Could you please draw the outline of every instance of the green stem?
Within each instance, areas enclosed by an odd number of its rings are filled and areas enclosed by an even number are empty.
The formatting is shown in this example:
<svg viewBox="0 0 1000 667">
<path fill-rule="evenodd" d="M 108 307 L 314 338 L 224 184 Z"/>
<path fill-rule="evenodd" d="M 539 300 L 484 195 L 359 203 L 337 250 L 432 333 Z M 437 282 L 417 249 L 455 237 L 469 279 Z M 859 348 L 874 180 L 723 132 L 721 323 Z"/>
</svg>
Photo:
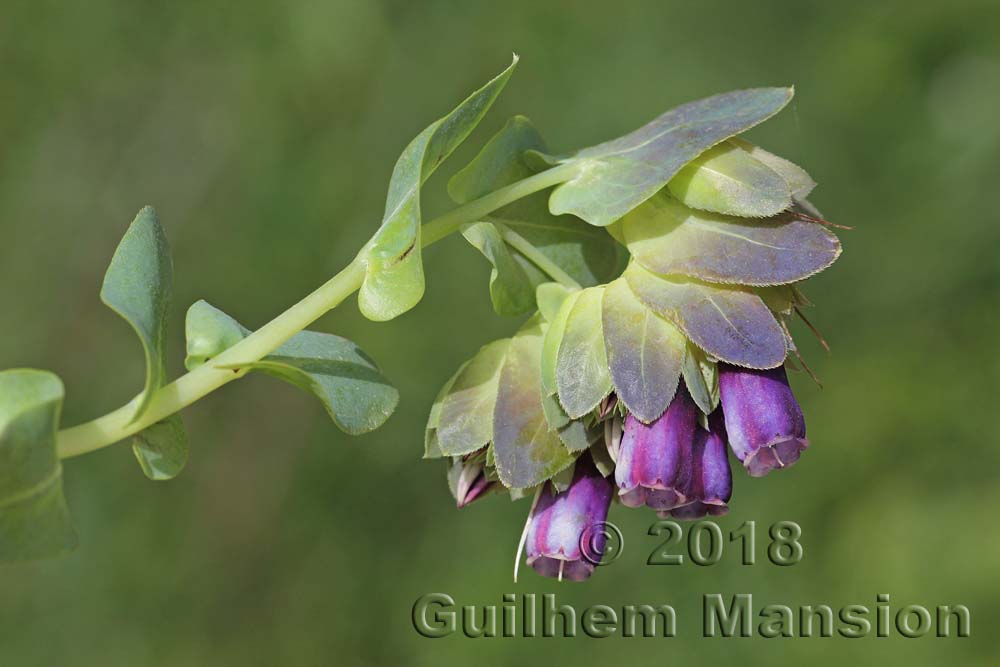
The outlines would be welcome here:
<svg viewBox="0 0 1000 667">
<path fill-rule="evenodd" d="M 137 398 L 124 406 L 95 420 L 60 431 L 57 440 L 58 456 L 63 459 L 91 452 L 122 440 L 175 413 L 224 385 L 245 375 L 246 369 L 225 369 L 220 367 L 249 364 L 262 358 L 342 302 L 360 288 L 365 276 L 365 263 L 361 253 L 346 267 L 327 282 L 271 321 L 232 347 L 215 357 L 212 363 L 201 366 L 160 389 L 140 419 L 132 421 Z M 569 180 L 575 176 L 576 168 L 569 165 L 560 165 L 490 193 L 456 208 L 422 227 L 422 246 L 426 247 L 458 230 L 462 224 L 476 221 L 493 211 L 528 195 Z"/>
<path fill-rule="evenodd" d="M 505 242 L 518 251 L 550 277 L 566 287 L 573 289 L 580 289 L 581 285 L 553 261 L 539 251 L 537 247 L 502 223 L 497 223 L 498 231 Z"/>
</svg>

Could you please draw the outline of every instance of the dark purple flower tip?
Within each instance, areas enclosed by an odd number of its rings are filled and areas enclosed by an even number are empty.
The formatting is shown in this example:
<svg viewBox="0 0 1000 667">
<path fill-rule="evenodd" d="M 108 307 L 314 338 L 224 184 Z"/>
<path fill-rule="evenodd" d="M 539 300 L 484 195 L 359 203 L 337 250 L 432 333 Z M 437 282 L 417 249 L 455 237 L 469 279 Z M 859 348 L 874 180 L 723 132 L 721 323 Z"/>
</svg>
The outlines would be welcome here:
<svg viewBox="0 0 1000 667">
<path fill-rule="evenodd" d="M 615 471 L 615 480 L 619 488 L 619 497 L 625 506 L 636 507 L 644 504 L 661 511 L 688 503 L 687 490 L 691 483 L 692 446 L 697 426 L 698 410 L 682 381 L 665 413 L 651 424 L 644 424 L 630 413 L 626 419 Z"/>
<path fill-rule="evenodd" d="M 527 564 L 543 576 L 580 581 L 588 578 L 599 561 L 605 545 L 605 524 L 613 490 L 611 482 L 603 477 L 593 464 L 589 456 L 582 456 L 577 460 L 573 479 L 566 492 L 555 494 L 551 483 L 546 482 L 531 513 L 526 540 Z"/>
<path fill-rule="evenodd" d="M 762 370 L 748 369 L 719 362 L 719 384 L 721 401 L 729 444 L 737 457 L 752 476 L 763 476 L 772 470 L 793 465 L 808 445 L 803 414 L 790 388 L 784 367 Z"/>
</svg>

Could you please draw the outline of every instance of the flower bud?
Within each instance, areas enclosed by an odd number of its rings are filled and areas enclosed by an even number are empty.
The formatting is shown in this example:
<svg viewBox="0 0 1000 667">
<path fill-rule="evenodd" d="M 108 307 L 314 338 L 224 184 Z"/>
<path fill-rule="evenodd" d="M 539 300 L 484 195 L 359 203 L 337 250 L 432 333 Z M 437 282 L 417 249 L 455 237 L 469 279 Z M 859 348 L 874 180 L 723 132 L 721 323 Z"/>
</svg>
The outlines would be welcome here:
<svg viewBox="0 0 1000 667">
<path fill-rule="evenodd" d="M 719 383 L 720 395 L 730 447 L 752 476 L 762 476 L 774 469 L 790 466 L 797 461 L 802 450 L 808 447 L 808 441 L 805 437 L 805 424 L 802 412 L 791 391 L 784 367 L 762 370 L 750 369 L 719 363 Z"/>
<path fill-rule="evenodd" d="M 604 526 L 613 492 L 612 484 L 599 473 L 588 456 L 581 456 L 577 461 L 573 479 L 568 489 L 556 495 L 551 482 L 546 482 L 531 513 L 526 540 L 527 564 L 544 576 L 575 581 L 585 580 L 591 575 L 605 546 Z"/>
<path fill-rule="evenodd" d="M 666 510 L 685 504 L 687 500 L 685 492 L 691 483 L 692 448 L 696 430 L 698 410 L 682 381 L 672 401 L 662 416 L 647 426 L 630 413 L 626 420 L 615 472 L 621 502 L 628 507 L 637 507 L 644 504 L 658 510 Z"/>
<path fill-rule="evenodd" d="M 496 487 L 497 482 L 490 479 L 484 466 L 484 457 L 477 452 L 470 455 L 459 457 L 454 457 L 449 474 L 449 484 L 459 509 L 486 495 Z"/>
</svg>

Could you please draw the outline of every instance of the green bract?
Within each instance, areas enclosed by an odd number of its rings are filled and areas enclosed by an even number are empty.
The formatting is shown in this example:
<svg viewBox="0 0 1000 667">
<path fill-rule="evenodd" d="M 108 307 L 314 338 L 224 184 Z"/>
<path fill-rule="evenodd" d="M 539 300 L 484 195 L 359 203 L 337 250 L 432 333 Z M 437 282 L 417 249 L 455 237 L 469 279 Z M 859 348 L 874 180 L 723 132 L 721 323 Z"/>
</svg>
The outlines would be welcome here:
<svg viewBox="0 0 1000 667">
<path fill-rule="evenodd" d="M 568 416 L 575 419 L 590 413 L 612 389 L 603 337 L 601 311 L 601 304 L 604 288 L 596 287 L 583 290 L 575 301 L 567 317 L 564 331 L 559 342 L 556 358 L 555 376 L 559 399 Z"/>
<path fill-rule="evenodd" d="M 579 175 L 555 189 L 550 198 L 550 208 L 554 214 L 572 213 L 594 225 L 605 226 L 620 218 L 659 190 L 678 173 L 683 166 L 717 143 L 742 132 L 767 119 L 783 108 L 793 96 L 792 88 L 760 88 L 726 93 L 683 105 L 665 113 L 641 128 L 623 137 L 581 150 L 567 157 L 539 156 L 550 164 L 576 163 L 580 168 Z"/>
<path fill-rule="evenodd" d="M 516 56 L 511 65 L 499 75 L 465 100 L 448 115 L 431 124 L 410 143 L 398 160 L 392 174 L 382 225 L 360 255 L 365 265 L 365 278 L 359 292 L 359 305 L 365 317 L 378 321 L 389 320 L 405 312 L 418 303 L 424 293 L 424 277 L 421 256 L 420 229 L 421 225 L 420 190 L 424 182 L 480 122 L 505 85 L 517 63 Z"/>
<path fill-rule="evenodd" d="M 836 260 L 842 250 L 838 239 L 823 226 L 790 214 L 781 214 L 772 218 L 752 220 L 697 211 L 685 206 L 662 191 L 647 200 L 617 223 L 620 236 L 636 261 L 648 270 L 665 275 L 684 275 L 712 282 L 762 286 L 800 281 L 826 268 Z"/>
<path fill-rule="evenodd" d="M 724 142 L 707 150 L 682 168 L 667 184 L 668 191 L 686 206 L 712 212 L 743 217 L 770 217 L 788 209 L 792 204 L 792 192 L 788 182 L 772 169 L 741 148 L 728 142 Z"/>
<path fill-rule="evenodd" d="M 55 438 L 63 397 L 63 386 L 58 377 L 46 371 L 25 369 L 0 371 L 0 561 L 8 561 L 53 556 L 73 548 L 76 543 L 62 491 L 62 469 L 55 451 Z"/>
<path fill-rule="evenodd" d="M 761 298 L 747 288 L 718 286 L 690 279 L 657 276 L 633 262 L 625 272 L 625 277 L 634 294 L 648 307 L 680 328 L 691 341 L 713 356 L 733 364 L 753 368 L 774 368 L 783 362 L 787 351 L 784 333 Z"/>
<path fill-rule="evenodd" d="M 537 315 L 523 326 L 511 340 L 501 372 L 495 410 L 493 417 L 493 446 L 495 463 L 500 480 L 508 487 L 524 488 L 537 485 L 568 466 L 575 458 L 566 448 L 556 432 L 548 426 L 541 405 L 539 366 L 544 325 Z"/>
<path fill-rule="evenodd" d="M 653 421 L 665 411 L 677 388 L 685 352 L 686 340 L 676 327 L 639 302 L 625 280 L 620 278 L 609 285 L 604 292 L 602 315 L 604 339 L 609 367 L 616 394 L 636 417 L 646 423 Z"/>
</svg>

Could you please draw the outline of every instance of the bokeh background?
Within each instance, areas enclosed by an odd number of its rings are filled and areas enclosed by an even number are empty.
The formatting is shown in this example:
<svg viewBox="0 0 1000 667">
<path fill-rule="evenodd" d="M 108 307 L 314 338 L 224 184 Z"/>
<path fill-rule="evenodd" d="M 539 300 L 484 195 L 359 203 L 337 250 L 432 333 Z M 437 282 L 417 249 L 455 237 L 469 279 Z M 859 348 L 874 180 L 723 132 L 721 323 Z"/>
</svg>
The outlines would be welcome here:
<svg viewBox="0 0 1000 667">
<path fill-rule="evenodd" d="M 834 268 L 809 283 L 813 319 L 834 346 L 829 357 L 799 328 L 804 351 L 826 388 L 794 376 L 814 445 L 794 469 L 754 481 L 739 473 L 732 513 L 720 522 L 727 531 L 747 520 L 800 522 L 806 557 L 796 567 L 740 566 L 734 548 L 717 567 L 649 567 L 651 513 L 612 508 L 627 541 L 622 557 L 583 585 L 555 584 L 527 572 L 511 583 L 513 554 L 528 506 L 496 497 L 457 512 L 447 491 L 441 462 L 421 461 L 424 417 L 440 384 L 485 341 L 509 334 L 519 323 L 494 316 L 487 297 L 488 264 L 458 237 L 427 251 L 428 291 L 420 307 L 386 325 L 366 322 L 351 301 L 316 326 L 360 341 L 402 390 L 401 408 L 382 430 L 358 439 L 341 434 L 312 399 L 269 378 L 247 378 L 185 411 L 194 449 L 188 469 L 172 483 L 149 483 L 124 444 L 67 463 L 65 487 L 83 546 L 65 559 L 0 568 L 0 665 L 493 665 L 554 663 L 782 664 L 988 665 L 1000 655 L 1000 543 L 995 522 L 1000 495 L 996 415 L 1000 229 L 996 196 L 1000 171 L 1000 12 L 996 2 L 348 2 L 143 3 L 103 0 L 76 3 L 5 0 L 0 15 L 0 367 L 36 366 L 56 371 L 67 383 L 66 425 L 84 421 L 124 403 L 141 385 L 141 352 L 129 328 L 97 300 L 103 272 L 121 234 L 142 204 L 156 205 L 172 244 L 177 276 L 171 340 L 172 372 L 181 372 L 184 309 L 203 297 L 254 327 L 263 323 L 344 265 L 379 224 L 391 165 L 408 140 L 519 54 L 523 62 L 489 118 L 426 189 L 425 212 L 445 210 L 444 181 L 514 112 L 531 116 L 555 150 L 570 150 L 627 132 L 675 104 L 729 89 L 795 83 L 796 101 L 750 137 L 807 167 L 820 184 L 812 199 L 831 220 L 857 227 L 843 235 L 846 253 Z M 669 602 L 679 610 L 680 636 L 674 639 L 423 639 L 411 627 L 410 608 L 426 592 L 449 592 L 459 604 L 499 604 L 503 592 L 552 592 L 573 605 Z M 974 615 L 971 639 L 700 639 L 701 594 L 753 592 L 756 603 L 874 605 L 876 593 L 891 593 L 893 604 L 967 604 Z"/>
</svg>

